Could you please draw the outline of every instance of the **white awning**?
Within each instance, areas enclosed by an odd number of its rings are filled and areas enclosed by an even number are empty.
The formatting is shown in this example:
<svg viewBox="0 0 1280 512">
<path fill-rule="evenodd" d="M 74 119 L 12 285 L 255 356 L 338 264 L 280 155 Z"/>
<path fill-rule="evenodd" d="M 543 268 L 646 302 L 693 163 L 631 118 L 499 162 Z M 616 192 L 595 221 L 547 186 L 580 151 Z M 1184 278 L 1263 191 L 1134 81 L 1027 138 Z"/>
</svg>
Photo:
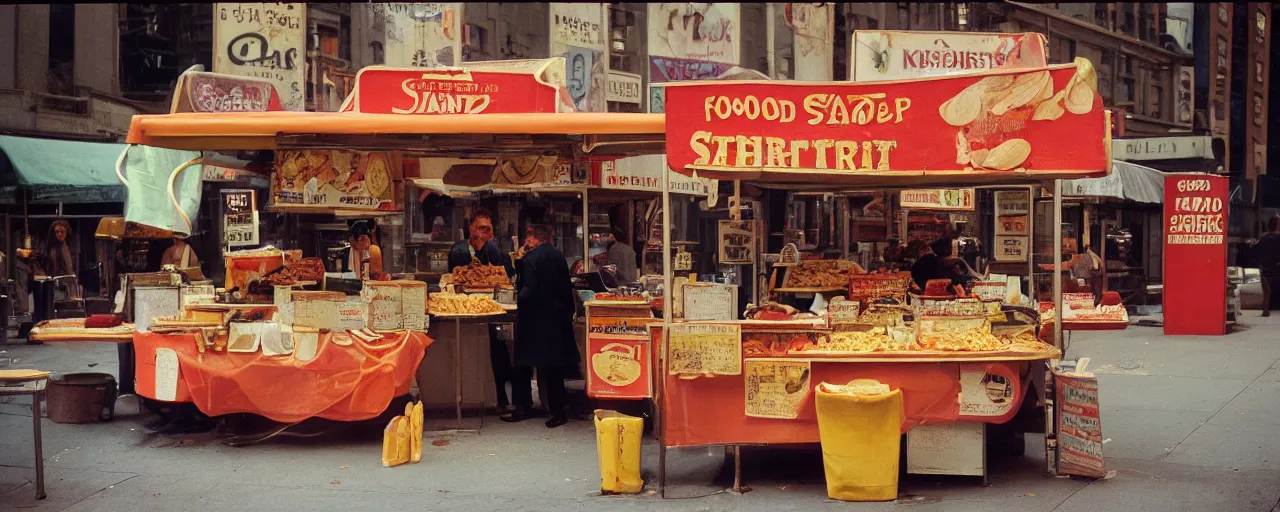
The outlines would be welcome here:
<svg viewBox="0 0 1280 512">
<path fill-rule="evenodd" d="M 1163 194 L 1165 173 L 1149 167 L 1114 159 L 1112 173 L 1104 177 L 1072 180 L 1063 180 L 1063 195 L 1074 197 L 1099 197 L 1121 199 L 1144 203 L 1158 204 L 1163 202 Z"/>
</svg>

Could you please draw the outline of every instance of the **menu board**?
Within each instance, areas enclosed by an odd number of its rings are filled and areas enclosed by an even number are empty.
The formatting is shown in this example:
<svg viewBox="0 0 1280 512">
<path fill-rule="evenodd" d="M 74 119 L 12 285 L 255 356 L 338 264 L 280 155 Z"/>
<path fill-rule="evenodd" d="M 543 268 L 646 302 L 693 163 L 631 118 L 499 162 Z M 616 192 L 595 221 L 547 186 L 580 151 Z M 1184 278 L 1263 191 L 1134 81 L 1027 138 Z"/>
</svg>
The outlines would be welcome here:
<svg viewBox="0 0 1280 512">
<path fill-rule="evenodd" d="M 754 359 L 744 362 L 745 384 L 745 414 L 750 417 L 784 419 L 796 419 L 799 415 L 799 409 L 809 395 L 811 390 L 810 379 L 811 370 L 809 361 L 798 361 Z"/>
<path fill-rule="evenodd" d="M 1030 193 L 1025 190 L 994 191 L 995 205 L 995 260 L 1002 262 L 1026 262 L 1029 255 L 1029 213 Z"/>
<path fill-rule="evenodd" d="M 1057 435 L 1057 470 L 1059 474 L 1099 477 L 1107 476 L 1104 466 L 1097 379 L 1093 377 L 1076 377 L 1054 372 L 1056 390 L 1055 427 Z"/>
<path fill-rule="evenodd" d="M 737 286 L 714 283 L 692 283 L 682 286 L 682 311 L 684 319 L 694 321 L 730 321 L 736 319 L 737 301 Z"/>
<path fill-rule="evenodd" d="M 718 262 L 725 265 L 734 264 L 744 265 L 753 263 L 755 259 L 755 227 L 753 221 L 719 220 L 719 258 Z"/>
<path fill-rule="evenodd" d="M 587 381 L 587 395 L 593 398 L 628 399 L 643 399 L 652 397 L 651 360 L 648 350 L 650 345 L 645 324 L 649 319 L 621 318 L 601 318 L 591 317 L 587 338 L 587 351 L 589 355 L 589 377 Z"/>
<path fill-rule="evenodd" d="M 419 281 L 399 280 L 378 282 L 370 281 L 365 283 L 365 293 L 369 301 L 369 326 L 375 330 L 396 330 L 403 329 L 425 331 L 426 303 L 426 285 Z"/>
<path fill-rule="evenodd" d="M 735 324 L 672 324 L 667 351 L 668 371 L 671 375 L 742 375 L 741 340 L 740 326 Z"/>
</svg>

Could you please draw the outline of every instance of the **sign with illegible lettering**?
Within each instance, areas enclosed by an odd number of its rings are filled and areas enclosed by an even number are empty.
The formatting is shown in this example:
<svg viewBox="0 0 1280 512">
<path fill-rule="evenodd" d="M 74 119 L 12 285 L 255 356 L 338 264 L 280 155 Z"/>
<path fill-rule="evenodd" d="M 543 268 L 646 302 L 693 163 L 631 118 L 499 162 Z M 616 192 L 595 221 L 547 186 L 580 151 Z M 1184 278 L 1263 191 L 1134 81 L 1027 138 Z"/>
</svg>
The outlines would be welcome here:
<svg viewBox="0 0 1280 512">
<path fill-rule="evenodd" d="M 851 63 L 853 81 L 872 81 L 896 80 L 961 73 L 971 73 L 990 70 L 1043 67 L 1047 64 L 1046 38 L 1040 33 L 981 33 L 856 30 L 854 37 L 854 54 Z"/>
<path fill-rule="evenodd" d="M 457 3 L 370 3 L 365 6 L 374 31 L 381 31 L 382 59 L 376 61 L 390 66 L 430 68 L 444 66 L 457 66 L 461 61 L 461 28 L 463 4 Z"/>
<path fill-rule="evenodd" d="M 1008 289 L 1008 283 L 1005 281 L 985 281 L 983 282 L 976 282 L 971 285 L 970 289 L 970 293 L 983 300 L 1004 300 L 1007 295 Z"/>
<path fill-rule="evenodd" d="M 593 398 L 624 399 L 642 399 L 652 397 L 652 359 L 649 355 L 650 340 L 647 325 L 653 319 L 604 317 L 590 316 L 587 334 L 587 345 L 589 376 L 587 383 L 587 395 Z"/>
<path fill-rule="evenodd" d="M 1226 333 L 1227 229 L 1229 214 L 1229 182 L 1226 176 L 1174 174 L 1165 177 L 1164 200 L 1164 309 L 1164 334 L 1169 335 L 1222 335 Z"/>
<path fill-rule="evenodd" d="M 651 358 L 647 356 L 650 343 L 646 340 L 611 340 L 600 337 L 590 337 L 587 343 L 588 347 L 590 376 L 587 383 L 587 395 L 593 398 L 622 399 L 643 399 L 652 397 Z"/>
<path fill-rule="evenodd" d="M 283 110 L 280 97 L 271 80 L 205 72 L 189 71 L 180 75 L 171 107 L 171 113 L 190 112 L 206 113 L 227 112 L 262 112 Z"/>
<path fill-rule="evenodd" d="M 861 308 L 860 302 L 853 300 L 849 300 L 842 297 L 835 297 L 828 303 L 827 312 L 828 325 L 833 328 L 837 326 L 857 323 Z"/>
<path fill-rule="evenodd" d="M 1025 262 L 1029 254 L 1028 247 L 1028 237 L 1024 236 L 1019 236 L 997 235 L 995 238 L 995 260 L 1002 262 Z"/>
<path fill-rule="evenodd" d="M 673 375 L 707 376 L 716 375 L 742 375 L 741 340 L 740 326 L 735 324 L 693 324 L 681 323 L 671 325 L 667 354 L 668 374 Z"/>
<path fill-rule="evenodd" d="M 676 172 L 720 179 L 749 175 L 752 179 L 828 182 L 832 176 L 869 175 L 933 177 L 964 173 L 967 181 L 996 176 L 1026 179 L 1044 175 L 1059 179 L 1105 176 L 1110 170 L 1107 113 L 1096 89 L 1096 72 L 1086 59 L 1077 59 L 1075 63 L 1033 70 L 995 72 L 892 82 L 799 84 L 741 81 L 670 83 L 665 88 L 667 165 Z M 1062 144 L 1063 134 L 1071 134 L 1072 144 Z"/>
<path fill-rule="evenodd" d="M 638 105 L 642 103 L 643 99 L 642 86 L 642 78 L 640 75 L 611 70 L 608 74 L 608 89 L 607 100 L 615 102 L 634 104 Z"/>
<path fill-rule="evenodd" d="M 344 104 L 342 111 L 385 114 L 421 115 L 500 113 L 553 113 L 559 110 L 558 88 L 538 74 L 516 71 L 490 71 L 449 68 L 424 69 L 414 68 L 365 67 L 358 72 L 352 101 Z"/>
<path fill-rule="evenodd" d="M 800 407 L 810 394 L 811 387 L 810 382 L 811 369 L 809 361 L 795 361 L 760 359 L 752 359 L 744 362 L 745 404 L 745 415 L 750 417 L 780 419 L 798 419 Z"/>
<path fill-rule="evenodd" d="M 252 189 L 228 189 L 221 191 L 223 214 L 223 237 L 225 245 L 232 247 L 259 245 L 259 224 L 258 213 L 256 209 L 256 191 Z"/>
<path fill-rule="evenodd" d="M 683 319 L 693 321 L 727 321 L 736 320 L 737 300 L 737 286 L 714 283 L 693 283 L 682 286 L 683 297 L 682 302 Z"/>
<path fill-rule="evenodd" d="M 955 210 L 966 211 L 975 209 L 975 203 L 974 199 L 975 189 L 968 188 L 964 189 L 909 189 L 900 191 L 899 203 L 902 209 L 923 210 Z"/>
<path fill-rule="evenodd" d="M 753 221 L 720 220 L 718 224 L 719 228 L 718 235 L 719 258 L 718 263 L 724 265 L 748 265 L 753 263 L 755 259 L 755 227 Z"/>
<path fill-rule="evenodd" d="M 1056 392 L 1055 414 L 1057 443 L 1057 470 L 1058 474 L 1101 477 L 1105 475 L 1097 379 L 1092 377 L 1073 377 L 1054 372 L 1053 376 Z"/>
<path fill-rule="evenodd" d="M 305 110 L 307 57 L 305 48 L 307 27 L 305 3 L 262 2 L 258 3 L 215 3 L 214 8 L 213 31 L 213 71 L 217 73 L 262 79 L 270 82 L 278 93 L 280 103 L 286 110 L 299 111 Z M 222 87 L 224 94 L 211 90 L 196 90 L 197 98 L 207 98 L 209 105 L 228 105 L 235 102 L 233 90 Z M 242 89 L 241 102 L 245 99 L 246 89 Z M 261 100 L 267 100 L 269 96 L 261 96 Z"/>
</svg>

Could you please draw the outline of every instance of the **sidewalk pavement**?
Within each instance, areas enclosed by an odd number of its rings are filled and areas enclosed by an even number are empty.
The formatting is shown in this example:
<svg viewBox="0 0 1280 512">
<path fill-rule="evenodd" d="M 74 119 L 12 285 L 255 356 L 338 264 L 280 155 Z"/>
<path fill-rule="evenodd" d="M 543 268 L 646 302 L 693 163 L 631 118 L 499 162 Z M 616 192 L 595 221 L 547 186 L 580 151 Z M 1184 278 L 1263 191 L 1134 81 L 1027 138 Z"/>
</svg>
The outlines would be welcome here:
<svg viewBox="0 0 1280 512">
<path fill-rule="evenodd" d="M 1089 356 L 1099 376 L 1107 468 L 1118 472 L 1113 480 L 1091 482 L 1044 477 L 1043 437 L 1027 435 L 1027 457 L 992 460 L 988 487 L 970 478 L 910 477 L 902 482 L 899 503 L 843 505 L 826 498 L 820 454 L 815 448 L 743 448 L 744 479 L 753 490 L 741 495 L 726 491 L 724 450 L 718 447 L 671 450 L 668 459 L 668 497 L 686 498 L 662 500 L 656 496 L 657 447 L 652 439 L 646 440 L 643 468 L 648 485 L 643 495 L 622 497 L 600 497 L 593 426 L 581 421 L 550 431 L 535 420 L 509 426 L 487 417 L 482 433 L 439 438 L 426 446 L 423 463 L 395 468 L 380 467 L 380 439 L 283 440 L 244 448 L 223 447 L 211 434 L 188 436 L 149 435 L 141 428 L 150 416 L 130 414 L 104 424 L 62 425 L 44 421 L 47 500 L 34 502 L 29 405 L 21 398 L 0 405 L 0 510 L 461 510 L 673 510 L 677 511 L 843 509 L 937 511 L 1280 511 L 1280 330 L 1280 317 L 1264 318 L 1247 311 L 1241 331 L 1224 337 L 1164 337 L 1159 328 L 1133 327 L 1121 332 L 1081 332 L 1073 335 L 1067 357 Z M 9 346 L 17 367 L 36 367 L 56 371 L 115 371 L 116 347 L 104 344 Z"/>
</svg>

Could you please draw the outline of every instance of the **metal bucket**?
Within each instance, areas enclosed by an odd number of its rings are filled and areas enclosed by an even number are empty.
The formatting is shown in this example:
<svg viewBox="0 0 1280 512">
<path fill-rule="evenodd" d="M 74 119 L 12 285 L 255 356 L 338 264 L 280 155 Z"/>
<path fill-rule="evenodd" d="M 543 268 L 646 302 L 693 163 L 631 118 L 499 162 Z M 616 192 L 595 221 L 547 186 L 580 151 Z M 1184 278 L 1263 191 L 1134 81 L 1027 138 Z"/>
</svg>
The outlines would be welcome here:
<svg viewBox="0 0 1280 512">
<path fill-rule="evenodd" d="M 72 373 L 53 378 L 49 381 L 46 391 L 48 416 L 51 421 L 62 424 L 71 424 L 90 423 L 110 420 L 114 415 L 114 408 L 117 391 L 116 379 L 111 375 L 103 373 Z"/>
</svg>

